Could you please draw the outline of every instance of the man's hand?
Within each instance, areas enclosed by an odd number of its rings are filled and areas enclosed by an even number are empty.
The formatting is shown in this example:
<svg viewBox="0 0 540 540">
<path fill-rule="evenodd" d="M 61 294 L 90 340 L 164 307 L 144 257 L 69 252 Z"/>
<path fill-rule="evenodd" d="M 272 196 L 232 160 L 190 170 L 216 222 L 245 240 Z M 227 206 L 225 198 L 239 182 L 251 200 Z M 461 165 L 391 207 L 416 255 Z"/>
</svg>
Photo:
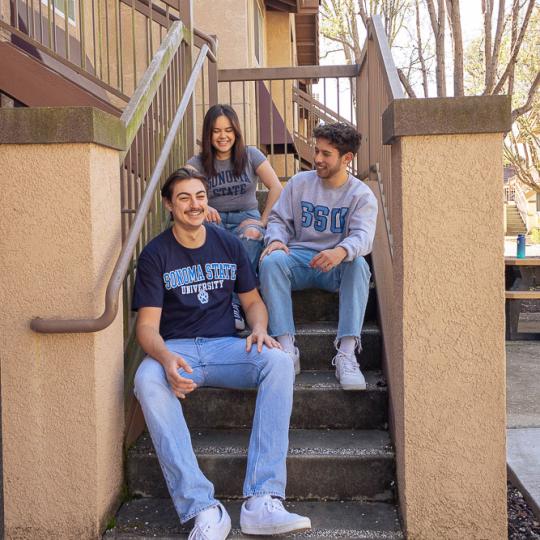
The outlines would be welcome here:
<svg viewBox="0 0 540 540">
<path fill-rule="evenodd" d="M 178 369 L 181 368 L 188 373 L 192 373 L 192 369 L 188 363 L 180 356 L 174 353 L 171 353 L 170 358 L 165 362 L 163 364 L 166 376 L 170 386 L 176 396 L 182 399 L 184 399 L 188 393 L 192 392 L 197 386 L 192 380 L 181 376 L 178 372 Z"/>
<path fill-rule="evenodd" d="M 261 254 L 260 261 L 261 261 L 268 255 L 274 251 L 278 250 L 282 250 L 289 254 L 289 248 L 283 243 L 279 241 L 273 241 L 265 248 Z"/>
<path fill-rule="evenodd" d="M 208 206 L 207 211 L 205 217 L 206 221 L 209 222 L 219 224 L 221 223 L 221 219 L 220 215 L 218 211 L 212 207 Z"/>
<path fill-rule="evenodd" d="M 310 267 L 317 269 L 323 272 L 327 272 L 329 271 L 338 265 L 344 260 L 347 255 L 347 253 L 345 249 L 341 247 L 337 247 L 333 249 L 324 250 L 317 254 L 310 262 Z"/>
<path fill-rule="evenodd" d="M 275 339 L 268 335 L 266 328 L 255 326 L 252 331 L 252 332 L 246 339 L 246 351 L 249 352 L 252 350 L 252 347 L 255 343 L 257 346 L 257 350 L 260 354 L 262 351 L 263 344 L 270 348 L 277 348 L 282 349 L 281 345 Z"/>
</svg>

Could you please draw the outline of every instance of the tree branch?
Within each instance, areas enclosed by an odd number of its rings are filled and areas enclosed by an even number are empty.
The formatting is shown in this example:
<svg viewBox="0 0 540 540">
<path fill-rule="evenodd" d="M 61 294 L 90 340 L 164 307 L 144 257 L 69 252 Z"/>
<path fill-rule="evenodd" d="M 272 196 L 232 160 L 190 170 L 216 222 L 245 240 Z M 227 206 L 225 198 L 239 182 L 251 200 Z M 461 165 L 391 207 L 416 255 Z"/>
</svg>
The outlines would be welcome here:
<svg viewBox="0 0 540 540">
<path fill-rule="evenodd" d="M 405 89 L 410 98 L 417 98 L 417 96 L 408 79 L 401 68 L 397 69 L 399 78 Z"/>
<path fill-rule="evenodd" d="M 501 90 L 509 76 L 517 59 L 520 49 L 531 15 L 533 9 L 535 5 L 535 0 L 529 0 L 529 4 L 517 39 L 509 61 L 505 70 L 499 81 L 491 94 L 498 94 Z"/>
<path fill-rule="evenodd" d="M 517 108 L 512 111 L 512 120 L 513 122 L 520 116 L 528 112 L 532 109 L 534 100 L 536 96 L 536 93 L 540 85 L 540 70 L 536 76 L 529 90 L 528 97 L 526 103 L 522 106 Z"/>
</svg>

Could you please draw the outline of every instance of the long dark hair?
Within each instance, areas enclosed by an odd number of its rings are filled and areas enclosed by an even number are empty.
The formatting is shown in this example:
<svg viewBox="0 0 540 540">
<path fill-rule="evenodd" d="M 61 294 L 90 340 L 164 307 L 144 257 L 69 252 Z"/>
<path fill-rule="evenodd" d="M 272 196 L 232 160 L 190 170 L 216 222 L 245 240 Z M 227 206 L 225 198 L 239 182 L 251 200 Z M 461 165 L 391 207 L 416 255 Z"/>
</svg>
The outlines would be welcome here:
<svg viewBox="0 0 540 540">
<path fill-rule="evenodd" d="M 219 116 L 223 116 L 227 117 L 231 124 L 235 135 L 235 142 L 232 148 L 231 155 L 231 161 L 233 165 L 233 171 L 236 176 L 241 176 L 245 168 L 247 161 L 247 152 L 240 127 L 240 123 L 237 114 L 231 106 L 223 104 L 211 106 L 205 115 L 202 130 L 202 151 L 200 155 L 205 174 L 209 177 L 217 175 L 214 162 L 216 149 L 212 146 L 212 131 L 216 121 Z"/>
</svg>

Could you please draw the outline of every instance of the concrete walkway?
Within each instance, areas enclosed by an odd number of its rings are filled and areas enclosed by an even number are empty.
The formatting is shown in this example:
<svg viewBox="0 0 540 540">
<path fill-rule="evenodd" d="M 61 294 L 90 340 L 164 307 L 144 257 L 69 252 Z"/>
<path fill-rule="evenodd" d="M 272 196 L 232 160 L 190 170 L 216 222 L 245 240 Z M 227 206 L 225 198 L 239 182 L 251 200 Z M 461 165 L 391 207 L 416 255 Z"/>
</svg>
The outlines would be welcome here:
<svg viewBox="0 0 540 540">
<path fill-rule="evenodd" d="M 506 343 L 507 366 L 507 461 L 509 478 L 512 482 L 523 494 L 536 514 L 540 517 L 540 341 L 516 341 Z"/>
</svg>

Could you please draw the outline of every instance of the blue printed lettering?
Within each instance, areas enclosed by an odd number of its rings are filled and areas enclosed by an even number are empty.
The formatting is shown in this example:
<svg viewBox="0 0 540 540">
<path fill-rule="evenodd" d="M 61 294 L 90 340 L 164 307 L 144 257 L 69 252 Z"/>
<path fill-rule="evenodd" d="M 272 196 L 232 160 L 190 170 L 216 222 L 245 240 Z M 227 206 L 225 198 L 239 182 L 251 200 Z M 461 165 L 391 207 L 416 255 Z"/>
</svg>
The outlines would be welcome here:
<svg viewBox="0 0 540 540">
<path fill-rule="evenodd" d="M 313 213 L 314 207 L 312 203 L 305 201 L 301 201 L 302 215 L 302 219 L 301 223 L 302 227 L 307 228 L 311 226 L 313 221 Z"/>
</svg>

